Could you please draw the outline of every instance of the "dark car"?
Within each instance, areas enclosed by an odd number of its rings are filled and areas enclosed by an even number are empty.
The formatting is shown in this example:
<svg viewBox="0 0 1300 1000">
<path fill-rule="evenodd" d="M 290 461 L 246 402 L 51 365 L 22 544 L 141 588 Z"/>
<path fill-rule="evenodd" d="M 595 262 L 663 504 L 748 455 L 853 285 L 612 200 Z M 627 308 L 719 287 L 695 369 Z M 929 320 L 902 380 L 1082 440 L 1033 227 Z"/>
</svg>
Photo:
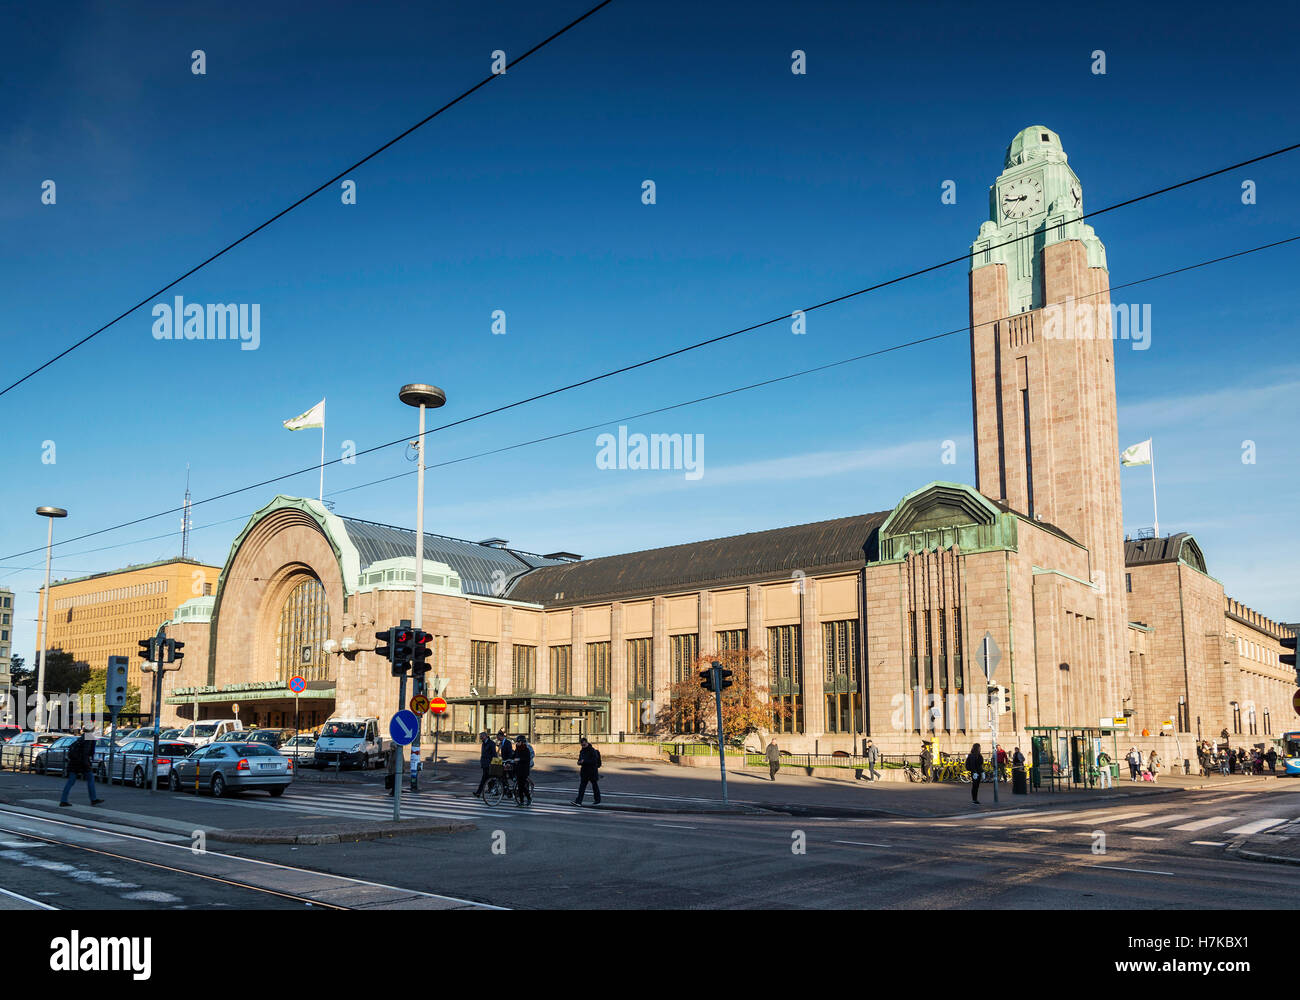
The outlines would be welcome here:
<svg viewBox="0 0 1300 1000">
<path fill-rule="evenodd" d="M 293 729 L 275 728 L 260 728 L 229 732 L 217 738 L 214 742 L 234 742 L 245 743 L 252 742 L 261 743 L 279 750 L 285 742 L 291 738 L 293 733 Z"/>
<path fill-rule="evenodd" d="M 34 764 L 34 768 L 38 774 L 47 774 L 52 773 L 66 776 L 68 752 L 78 738 L 75 734 L 61 737 L 46 747 L 37 750 Z"/>
<path fill-rule="evenodd" d="M 6 743 L 11 739 L 24 731 L 22 727 L 15 724 L 0 724 L 0 743 Z"/>
</svg>

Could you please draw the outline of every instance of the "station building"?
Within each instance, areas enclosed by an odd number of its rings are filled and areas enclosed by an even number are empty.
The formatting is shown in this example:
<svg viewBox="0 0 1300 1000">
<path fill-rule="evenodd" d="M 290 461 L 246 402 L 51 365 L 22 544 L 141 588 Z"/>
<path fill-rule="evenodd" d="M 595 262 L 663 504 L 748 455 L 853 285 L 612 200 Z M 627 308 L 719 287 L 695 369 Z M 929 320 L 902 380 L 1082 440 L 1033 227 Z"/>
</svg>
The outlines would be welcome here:
<svg viewBox="0 0 1300 1000">
<path fill-rule="evenodd" d="M 998 728 L 1008 746 L 1052 730 L 1061 741 L 1107 729 L 1170 760 L 1192 755 L 1192 741 L 1229 732 L 1234 743 L 1263 741 L 1288 724 L 1295 676 L 1277 659 L 1291 630 L 1228 597 L 1191 534 L 1129 539 L 1123 532 L 1109 284 L 1104 246 L 1082 216 L 1082 189 L 1054 132 L 1036 125 L 1014 137 L 990 194 L 989 215 L 972 246 L 970 286 L 975 485 L 932 481 L 872 513 L 606 557 L 530 553 L 499 539 L 474 542 L 430 534 L 425 537 L 423 628 L 434 634 L 433 673 L 448 679 L 449 728 L 471 735 L 483 727 L 531 731 L 544 740 L 584 732 L 617 741 L 639 738 L 675 681 L 690 678 L 699 654 L 751 646 L 764 650 L 769 696 L 784 701 L 779 744 L 792 752 L 855 750 L 868 735 L 887 753 L 915 752 L 924 738 L 956 752 L 989 735 L 988 682 L 974 660 L 986 633 L 1002 652 L 995 683 L 1008 689 Z M 308 726 L 340 713 L 388 718 L 397 709 L 398 683 L 375 652 L 374 631 L 413 617 L 415 533 L 332 513 L 316 500 L 278 496 L 254 514 L 234 541 L 214 592 L 177 607 L 168 632 L 188 642 L 184 669 L 169 677 L 165 703 L 174 720 L 239 715 L 247 724 Z M 1070 311 L 1084 302 L 1103 325 L 1099 334 L 1079 328 Z M 296 700 L 287 683 L 296 675 L 308 685 Z"/>
</svg>

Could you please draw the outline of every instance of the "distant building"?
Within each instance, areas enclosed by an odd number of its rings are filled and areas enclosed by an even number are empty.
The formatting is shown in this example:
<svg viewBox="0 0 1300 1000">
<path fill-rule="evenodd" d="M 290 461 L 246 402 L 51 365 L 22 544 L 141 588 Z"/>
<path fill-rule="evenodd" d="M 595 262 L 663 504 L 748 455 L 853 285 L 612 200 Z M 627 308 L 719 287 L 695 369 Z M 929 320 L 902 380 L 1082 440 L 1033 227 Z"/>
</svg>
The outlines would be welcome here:
<svg viewBox="0 0 1300 1000">
<path fill-rule="evenodd" d="M 192 596 L 212 595 L 221 569 L 192 560 L 175 558 L 51 583 L 51 612 L 48 623 L 47 648 L 63 650 L 93 669 L 105 669 L 109 655 L 127 656 L 130 661 L 128 683 L 141 688 L 142 711 L 151 711 L 151 687 L 141 683 L 140 659 L 136 656 L 138 639 L 152 637 L 178 604 Z M 44 587 L 39 598 L 38 617 L 45 611 Z"/>
<path fill-rule="evenodd" d="M 0 699 L 6 695 L 11 684 L 11 670 L 13 635 L 15 619 L 14 595 L 12 589 L 0 587 Z"/>
</svg>

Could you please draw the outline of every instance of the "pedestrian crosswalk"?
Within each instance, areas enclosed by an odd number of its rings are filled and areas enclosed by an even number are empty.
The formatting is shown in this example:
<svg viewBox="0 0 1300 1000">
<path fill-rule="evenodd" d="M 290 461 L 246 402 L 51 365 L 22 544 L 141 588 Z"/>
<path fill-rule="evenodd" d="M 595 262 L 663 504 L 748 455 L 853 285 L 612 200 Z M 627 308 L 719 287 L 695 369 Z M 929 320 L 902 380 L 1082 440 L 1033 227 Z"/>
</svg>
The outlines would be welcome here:
<svg viewBox="0 0 1300 1000">
<path fill-rule="evenodd" d="M 1290 817 L 1250 815 L 1244 812 L 1207 815 L 1186 812 L 1187 803 L 1181 803 L 1182 811 L 1159 811 L 1146 803 L 1126 808 L 1104 807 L 1070 811 L 1033 810 L 983 814 L 968 818 L 973 823 L 989 822 L 985 829 L 1029 833 L 1084 828 L 1089 829 L 1115 829 L 1136 839 L 1154 839 L 1138 835 L 1164 832 L 1193 833 L 1209 830 L 1220 836 L 1248 836 L 1267 831 L 1290 821 Z"/>
<path fill-rule="evenodd" d="M 355 820 L 391 820 L 393 815 L 393 799 L 380 790 L 309 786 L 295 784 L 283 798 L 275 800 L 261 800 L 250 795 L 230 800 L 231 805 L 284 814 L 289 812 Z M 493 807 L 476 798 L 454 796 L 443 792 L 424 790 L 414 793 L 403 790 L 401 804 L 402 818 L 442 819 L 468 821 L 536 815 L 555 817 L 572 817 L 591 811 L 578 806 L 559 804 L 542 804 L 535 799 L 532 806 L 519 807 L 511 800 L 503 800 Z"/>
</svg>

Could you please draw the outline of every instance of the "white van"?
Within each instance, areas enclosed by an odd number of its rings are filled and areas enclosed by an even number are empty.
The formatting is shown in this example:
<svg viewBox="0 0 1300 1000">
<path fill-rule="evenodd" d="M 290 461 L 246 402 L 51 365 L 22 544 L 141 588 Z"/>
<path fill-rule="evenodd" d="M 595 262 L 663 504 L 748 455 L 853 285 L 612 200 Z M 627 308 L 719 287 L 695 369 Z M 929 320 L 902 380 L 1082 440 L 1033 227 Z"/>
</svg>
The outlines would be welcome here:
<svg viewBox="0 0 1300 1000">
<path fill-rule="evenodd" d="M 241 731 L 245 729 L 239 719 L 223 719 L 221 720 L 203 720 L 190 724 L 182 729 L 176 740 L 198 746 L 204 746 L 229 732 Z"/>
<path fill-rule="evenodd" d="M 336 717 L 327 721 L 321 729 L 314 750 L 314 758 L 318 767 L 335 766 L 350 766 L 360 768 L 383 766 L 386 749 L 383 738 L 379 734 L 378 718 L 373 717 Z"/>
</svg>

